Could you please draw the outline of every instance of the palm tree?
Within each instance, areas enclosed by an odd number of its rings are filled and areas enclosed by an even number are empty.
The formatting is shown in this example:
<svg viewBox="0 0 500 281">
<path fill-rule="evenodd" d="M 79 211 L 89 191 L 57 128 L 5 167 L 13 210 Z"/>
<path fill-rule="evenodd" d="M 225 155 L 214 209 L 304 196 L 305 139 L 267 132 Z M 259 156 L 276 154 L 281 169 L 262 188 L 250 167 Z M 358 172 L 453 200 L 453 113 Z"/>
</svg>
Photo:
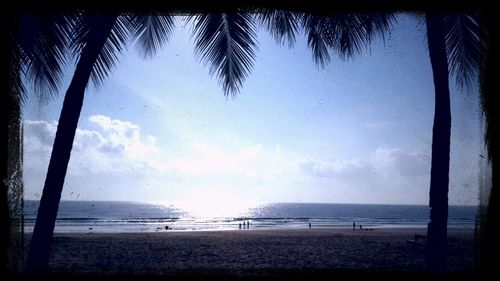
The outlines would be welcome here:
<svg viewBox="0 0 500 281">
<path fill-rule="evenodd" d="M 430 181 L 429 201 L 430 211 L 430 221 L 428 225 L 428 239 L 426 255 L 426 264 L 430 270 L 435 270 L 442 271 L 446 269 L 447 220 L 448 212 L 448 195 L 449 173 L 450 149 L 451 127 L 451 116 L 450 99 L 448 75 L 448 67 L 443 26 L 443 17 L 439 16 L 426 14 L 428 45 L 433 74 L 435 90 L 435 111 L 432 140 L 431 174 Z"/>
<path fill-rule="evenodd" d="M 60 52 L 65 48 L 64 34 L 67 30 L 67 23 L 64 18 L 55 16 L 45 17 L 33 15 L 20 15 L 14 13 L 8 17 L 9 66 L 8 94 L 2 96 L 6 98 L 7 109 L 3 120 L 7 123 L 3 124 L 8 134 L 7 142 L 3 145 L 6 157 L 6 166 L 2 168 L 2 179 L 7 179 L 2 182 L 1 198 L 6 207 L 2 211 L 6 219 L 7 225 L 3 229 L 9 245 L 3 245 L 6 250 L 1 252 L 8 255 L 8 261 L 2 264 L 7 266 L 9 270 L 19 271 L 22 267 L 23 239 L 23 196 L 22 173 L 22 136 L 21 107 L 26 98 L 25 83 L 21 78 L 21 73 L 25 73 L 25 76 L 37 90 L 40 99 L 45 100 L 56 93 L 61 76 L 61 67 L 65 62 Z"/>
<path fill-rule="evenodd" d="M 117 59 L 116 54 L 121 51 L 128 38 L 132 35 L 138 38 L 139 46 L 143 48 L 145 57 L 151 56 L 166 41 L 174 25 L 173 19 L 169 16 L 97 16 L 83 15 L 73 20 L 72 48 L 76 55 L 80 53 L 74 75 L 66 93 L 62 108 L 43 192 L 41 199 L 26 265 L 28 271 L 42 271 L 47 268 L 54 226 L 65 177 L 86 88 L 90 79 L 96 84 L 102 83 Z M 196 21 L 196 48 L 202 59 L 212 65 L 210 71 L 219 77 L 226 95 L 235 93 L 239 90 L 253 63 L 255 47 L 253 18 L 246 14 L 214 14 L 193 16 Z"/>
<path fill-rule="evenodd" d="M 450 73 L 455 75 L 458 85 L 464 88 L 471 88 L 474 80 L 478 78 L 481 65 L 485 51 L 485 47 L 481 42 L 484 36 L 479 25 L 480 21 L 480 15 L 476 13 L 460 14 L 440 14 L 426 13 L 425 17 L 427 28 L 427 39 L 434 80 L 435 92 L 435 113 L 433 126 L 431 172 L 429 197 L 430 215 L 430 221 L 428 225 L 428 239 L 426 255 L 426 267 L 432 271 L 446 271 L 447 224 L 448 212 L 448 194 L 451 128 L 451 114 L 449 84 L 448 77 Z"/>
<path fill-rule="evenodd" d="M 449 168 L 450 154 L 451 122 L 450 96 L 448 77 L 450 73 L 456 76 L 457 83 L 460 87 L 470 89 L 478 76 L 486 47 L 481 41 L 485 35 L 479 25 L 481 16 L 477 13 L 447 14 L 438 14 L 426 13 L 425 17 L 427 28 L 428 49 L 432 67 L 435 90 L 435 111 L 432 142 L 432 154 L 429 200 L 430 212 L 430 221 L 428 225 L 428 240 L 426 254 L 426 267 L 432 271 L 445 271 L 446 265 Z M 322 67 L 331 61 L 331 51 L 337 52 L 342 58 L 350 57 L 359 52 L 371 39 L 376 34 L 384 34 L 393 19 L 392 15 L 372 13 L 362 14 L 338 14 L 334 16 L 322 16 L 307 14 L 299 17 L 307 33 L 309 46 L 312 50 L 314 59 Z M 268 12 L 263 15 L 263 20 L 271 30 L 277 40 L 281 42 L 286 35 L 289 40 L 289 44 L 293 43 L 296 20 L 290 12 Z"/>
<path fill-rule="evenodd" d="M 75 39 L 73 49 L 82 48 L 73 78 L 66 93 L 52 152 L 46 179 L 28 255 L 26 267 L 28 271 L 35 270 L 43 270 L 47 267 L 53 231 L 66 171 L 81 109 L 85 90 L 91 75 L 99 77 L 109 68 L 113 58 L 109 58 L 110 47 L 120 48 L 123 41 L 123 32 L 118 24 L 117 32 L 112 33 L 113 27 L 117 21 L 117 16 L 99 17 L 83 16 L 75 26 Z M 93 69 L 99 58 L 101 60 L 99 66 Z M 106 44 L 109 36 L 111 43 Z"/>
<path fill-rule="evenodd" d="M 498 18 L 494 9 L 483 13 L 484 20 L 481 23 L 487 36 L 486 44 L 488 47 L 487 56 L 482 65 L 483 69 L 480 78 L 481 89 L 480 90 L 483 115 L 486 119 L 485 142 L 487 147 L 489 164 L 491 164 L 491 184 L 489 194 L 488 202 L 481 202 L 484 213 L 481 213 L 480 220 L 479 250 L 480 256 L 479 265 L 482 272 L 486 274 L 490 274 L 497 271 L 497 259 L 499 244 L 498 210 L 499 200 L 498 185 L 498 175 L 500 175 L 499 166 L 499 151 L 498 147 L 499 143 L 498 134 L 499 115 L 496 106 L 498 104 L 498 85 L 496 72 L 495 70 L 499 62 L 498 51 L 498 40 L 499 36 L 498 31 Z"/>
</svg>

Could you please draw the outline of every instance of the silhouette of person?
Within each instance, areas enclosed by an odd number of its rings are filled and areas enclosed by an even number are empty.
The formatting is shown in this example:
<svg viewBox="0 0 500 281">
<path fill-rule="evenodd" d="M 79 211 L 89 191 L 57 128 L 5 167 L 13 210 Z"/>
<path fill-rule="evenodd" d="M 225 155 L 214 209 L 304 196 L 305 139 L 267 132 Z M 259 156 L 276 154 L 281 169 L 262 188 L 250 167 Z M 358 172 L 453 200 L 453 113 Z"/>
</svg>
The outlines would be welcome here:
<svg viewBox="0 0 500 281">
<path fill-rule="evenodd" d="M 355 225 L 356 227 L 355 221 L 353 221 L 353 230 L 352 228 L 353 232 L 355 229 Z"/>
<path fill-rule="evenodd" d="M 249 221 L 245 222 L 247 223 L 247 229 L 249 229 L 249 225 L 250 225 Z"/>
<path fill-rule="evenodd" d="M 309 229 L 311 229 L 311 223 L 309 221 Z"/>
<path fill-rule="evenodd" d="M 362 230 L 362 225 L 359 225 L 359 229 Z"/>
<path fill-rule="evenodd" d="M 239 223 L 239 228 L 241 231 L 241 223 Z"/>
</svg>

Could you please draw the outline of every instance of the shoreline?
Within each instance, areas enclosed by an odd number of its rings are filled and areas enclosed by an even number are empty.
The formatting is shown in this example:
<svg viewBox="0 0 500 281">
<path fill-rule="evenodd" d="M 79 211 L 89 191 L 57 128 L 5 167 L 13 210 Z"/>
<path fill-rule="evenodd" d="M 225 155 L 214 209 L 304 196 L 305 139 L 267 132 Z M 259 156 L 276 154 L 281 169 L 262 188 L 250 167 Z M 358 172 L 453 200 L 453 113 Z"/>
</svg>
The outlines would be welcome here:
<svg viewBox="0 0 500 281">
<path fill-rule="evenodd" d="M 252 276 L 265 272 L 299 271 L 303 272 L 333 270 L 363 270 L 419 272 L 424 270 L 424 258 L 422 249 L 406 241 L 413 240 L 415 235 L 425 235 L 426 228 L 408 228 L 376 229 L 369 231 L 333 228 L 306 229 L 201 231 L 168 231 L 149 233 L 61 233 L 55 234 L 50 261 L 50 272 L 58 274 L 126 274 L 169 275 L 188 274 L 192 272 L 222 273 L 233 276 L 248 275 Z M 463 271 L 472 270 L 474 266 L 474 229 L 449 229 L 449 242 L 450 251 L 449 266 L 451 271 Z M 31 234 L 25 234 L 28 245 Z"/>
<path fill-rule="evenodd" d="M 337 234 L 349 236 L 389 236 L 412 235 L 416 234 L 421 235 L 426 235 L 427 228 L 414 227 L 410 228 L 404 227 L 387 227 L 381 228 L 357 229 L 337 227 L 321 227 L 319 228 L 269 228 L 247 229 L 229 229 L 207 230 L 170 230 L 135 232 L 93 232 L 92 230 L 85 232 L 58 232 L 54 233 L 54 237 L 90 235 L 118 236 L 127 235 L 136 236 L 147 235 L 188 236 L 221 235 L 219 234 L 236 235 L 282 235 L 286 236 L 291 235 L 335 235 Z M 474 235 L 475 229 L 471 228 L 460 228 L 448 228 L 448 236 L 463 235 Z M 31 236 L 33 232 L 27 232 L 24 236 Z"/>
<path fill-rule="evenodd" d="M 219 232 L 224 233 L 253 231 L 260 232 L 270 232 L 282 233 L 280 232 L 290 233 L 304 231 L 346 233 L 350 231 L 353 233 L 367 233 L 371 232 L 378 233 L 388 233 L 395 232 L 399 233 L 412 232 L 418 232 L 418 234 L 422 234 L 427 231 L 427 227 L 414 226 L 410 227 L 405 226 L 403 227 L 398 226 L 368 227 L 361 229 L 357 228 L 354 230 L 350 227 L 336 227 L 327 226 L 313 227 L 310 229 L 306 226 L 302 228 L 294 227 L 287 228 L 285 227 L 255 227 L 248 229 L 223 228 L 217 229 L 169 229 L 159 228 L 152 230 L 115 231 L 105 231 L 97 229 L 97 230 L 92 227 L 82 231 L 77 230 L 73 231 L 64 231 L 54 232 L 54 236 L 61 235 L 68 235 L 95 234 L 134 234 L 157 233 L 204 233 Z M 448 233 L 454 234 L 459 233 L 475 233 L 475 227 L 454 227 L 448 227 Z M 33 231 L 24 230 L 24 235 L 32 235 Z"/>
</svg>

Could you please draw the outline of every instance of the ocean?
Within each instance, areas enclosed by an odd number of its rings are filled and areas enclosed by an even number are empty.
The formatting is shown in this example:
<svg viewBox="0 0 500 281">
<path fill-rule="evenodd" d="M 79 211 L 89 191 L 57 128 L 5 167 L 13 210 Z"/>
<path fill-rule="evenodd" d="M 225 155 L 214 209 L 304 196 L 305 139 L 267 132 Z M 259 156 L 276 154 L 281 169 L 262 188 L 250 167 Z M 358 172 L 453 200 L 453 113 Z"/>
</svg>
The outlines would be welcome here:
<svg viewBox="0 0 500 281">
<path fill-rule="evenodd" d="M 422 205 L 393 205 L 357 204 L 301 203 L 277 203 L 263 204 L 243 211 L 237 215 L 222 217 L 202 217 L 173 206 L 133 202 L 103 201 L 61 201 L 55 228 L 55 233 L 95 233 L 185 231 L 220 230 L 233 230 L 240 229 L 240 224 L 247 222 L 251 223 L 249 229 L 260 229 L 307 228 L 310 222 L 313 228 L 335 227 L 344 228 L 352 228 L 353 221 L 365 228 L 386 228 L 390 227 L 407 228 L 425 228 L 428 222 L 429 214 L 428 206 Z M 449 206 L 449 214 L 448 227 L 453 228 L 461 227 L 468 228 L 475 228 L 477 206 Z M 24 205 L 25 223 L 25 232 L 33 232 L 39 201 L 26 200 Z"/>
</svg>

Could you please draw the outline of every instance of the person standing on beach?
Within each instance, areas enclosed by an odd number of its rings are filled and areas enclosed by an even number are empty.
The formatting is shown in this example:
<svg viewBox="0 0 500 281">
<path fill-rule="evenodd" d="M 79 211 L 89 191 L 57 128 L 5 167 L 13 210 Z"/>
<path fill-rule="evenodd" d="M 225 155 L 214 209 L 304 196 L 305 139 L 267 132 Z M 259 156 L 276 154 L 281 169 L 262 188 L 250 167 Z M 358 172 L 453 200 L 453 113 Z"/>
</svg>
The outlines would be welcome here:
<svg viewBox="0 0 500 281">
<path fill-rule="evenodd" d="M 249 229 L 249 225 L 250 225 L 249 221 L 247 221 L 247 229 Z"/>
<path fill-rule="evenodd" d="M 241 223 L 239 223 L 239 228 L 241 231 Z"/>
<path fill-rule="evenodd" d="M 356 226 L 355 221 L 353 221 L 353 231 L 354 231 Z"/>
<path fill-rule="evenodd" d="M 309 221 L 309 229 L 311 229 L 311 223 Z"/>
</svg>

